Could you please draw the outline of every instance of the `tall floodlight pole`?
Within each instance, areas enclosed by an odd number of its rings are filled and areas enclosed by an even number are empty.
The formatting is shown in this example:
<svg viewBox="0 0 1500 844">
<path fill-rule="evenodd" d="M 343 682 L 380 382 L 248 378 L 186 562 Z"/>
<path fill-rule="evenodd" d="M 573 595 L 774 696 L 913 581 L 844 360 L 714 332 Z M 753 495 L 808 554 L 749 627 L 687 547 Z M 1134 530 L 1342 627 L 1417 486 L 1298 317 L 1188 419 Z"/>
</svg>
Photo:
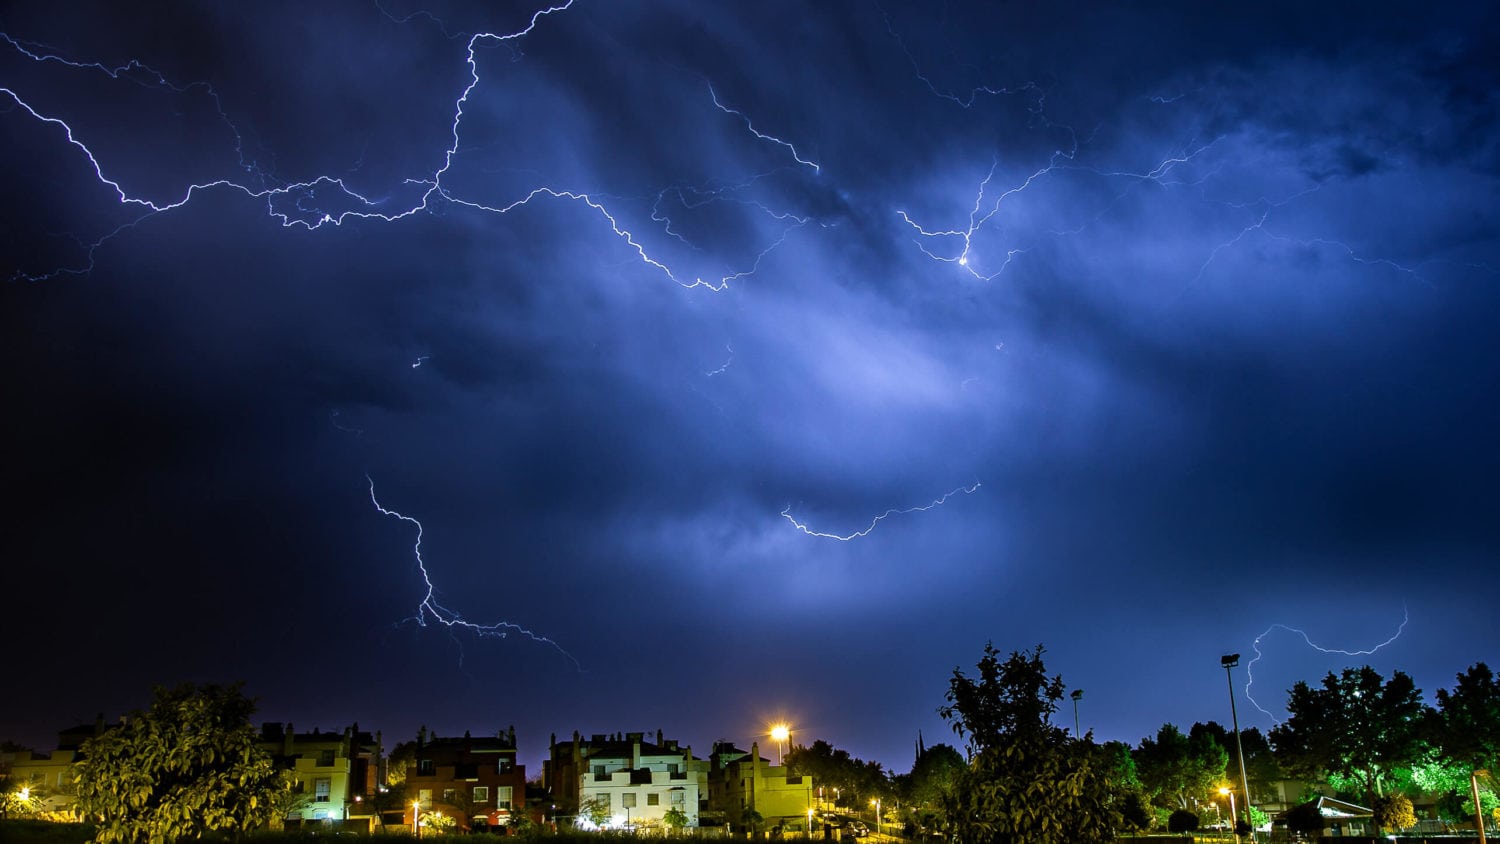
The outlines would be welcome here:
<svg viewBox="0 0 1500 844">
<path fill-rule="evenodd" d="M 1221 658 L 1221 664 L 1226 671 L 1226 677 L 1228 684 L 1231 706 L 1232 722 L 1234 731 L 1244 799 L 1246 825 L 1250 827 L 1250 809 L 1251 801 L 1241 739 L 1239 733 L 1232 675 L 1232 668 L 1238 666 L 1240 655 L 1236 653 L 1225 655 Z"/>
<path fill-rule="evenodd" d="M 1083 696 L 1083 690 L 1079 689 L 1075 689 L 1071 694 L 1075 717 L 1075 735 L 1081 739 L 1082 737 L 1081 729 L 1079 725 L 1079 716 L 1078 703 Z"/>
</svg>

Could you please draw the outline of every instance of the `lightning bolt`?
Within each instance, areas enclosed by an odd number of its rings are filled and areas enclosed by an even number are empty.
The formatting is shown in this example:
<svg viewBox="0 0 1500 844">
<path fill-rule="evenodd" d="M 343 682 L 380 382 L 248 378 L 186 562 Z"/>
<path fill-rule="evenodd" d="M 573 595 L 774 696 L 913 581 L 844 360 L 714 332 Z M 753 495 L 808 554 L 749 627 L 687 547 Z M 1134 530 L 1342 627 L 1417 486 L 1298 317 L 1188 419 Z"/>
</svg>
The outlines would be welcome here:
<svg viewBox="0 0 1500 844">
<path fill-rule="evenodd" d="M 712 85 L 710 83 L 709 90 L 711 98 L 715 106 L 725 113 L 739 117 L 744 123 L 747 129 L 758 139 L 768 141 L 786 148 L 798 164 L 812 168 L 814 172 L 821 172 L 820 166 L 808 160 L 803 159 L 792 144 L 777 137 L 765 134 L 755 129 L 749 117 L 743 113 L 727 106 L 722 103 Z"/>
<path fill-rule="evenodd" d="M 1314 185 L 1282 199 L 1259 198 L 1253 202 L 1239 203 L 1221 203 L 1228 207 L 1255 211 L 1256 219 L 1227 240 L 1216 245 L 1201 265 L 1189 284 L 1195 284 L 1201 280 L 1208 269 L 1221 253 L 1232 249 L 1256 233 L 1271 241 L 1308 249 L 1328 249 L 1342 253 L 1347 260 L 1365 266 L 1380 266 L 1410 277 L 1416 281 L 1426 284 L 1429 280 L 1417 269 L 1429 263 L 1458 263 L 1438 260 L 1422 262 L 1414 266 L 1408 266 L 1389 258 L 1368 256 L 1360 253 L 1343 241 L 1323 237 L 1297 238 L 1273 231 L 1270 222 L 1274 213 L 1302 198 L 1318 192 L 1322 185 Z M 1494 268 L 1483 264 L 1463 263 L 1458 265 L 1493 273 Z"/>
<path fill-rule="evenodd" d="M 887 32 L 897 44 L 912 66 L 915 75 L 935 96 L 952 102 L 967 110 L 972 108 L 981 95 L 993 96 L 1012 95 L 1020 93 L 1035 92 L 1038 97 L 1038 110 L 1043 96 L 1040 88 L 1033 82 L 1028 81 L 1016 87 L 993 87 L 986 85 L 972 87 L 966 96 L 960 96 L 948 91 L 940 90 L 924 72 L 903 38 L 896 31 L 888 13 L 882 10 Z"/>
<path fill-rule="evenodd" d="M 919 249 L 929 257 L 942 262 L 952 263 L 964 268 L 971 276 L 982 281 L 991 281 L 1002 274 L 1016 256 L 1028 250 L 1019 248 L 1009 249 L 999 268 L 988 274 L 979 271 L 972 263 L 973 239 L 976 233 L 998 213 L 1003 202 L 1008 198 L 1023 191 L 1038 179 L 1047 174 L 1061 157 L 1072 158 L 1072 153 L 1055 151 L 1049 165 L 1034 172 L 1019 185 L 1003 192 L 986 206 L 985 195 L 998 167 L 998 158 L 993 162 L 988 173 L 980 183 L 969 216 L 968 226 L 964 229 L 929 230 L 918 224 L 903 209 L 896 212 L 921 238 L 916 242 Z M 961 248 L 948 254 L 939 254 L 929 249 L 923 241 L 948 239 L 960 238 Z"/>
<path fill-rule="evenodd" d="M 869 535 L 882 521 L 892 516 L 926 511 L 945 504 L 950 498 L 959 494 L 972 494 L 980 488 L 981 484 L 977 482 L 970 486 L 957 488 L 939 497 L 928 504 L 901 509 L 890 509 L 874 517 L 868 526 L 858 531 L 845 535 L 814 531 L 791 515 L 791 505 L 787 506 L 780 514 L 799 531 L 810 536 L 825 538 L 846 542 Z"/>
<path fill-rule="evenodd" d="M 331 425 L 336 429 L 348 433 L 354 434 L 356 439 L 363 439 L 364 430 L 360 428 L 354 428 L 348 427 L 340 423 L 339 419 L 341 412 L 338 408 L 330 409 L 329 418 Z"/>
<path fill-rule="evenodd" d="M 177 210 L 202 193 L 218 190 L 237 192 L 264 203 L 266 214 L 284 226 L 316 230 L 327 225 L 340 226 L 352 220 L 395 222 L 432 209 L 439 201 L 503 216 L 541 198 L 578 203 L 597 213 L 611 231 L 634 251 L 640 261 L 684 288 L 723 292 L 731 283 L 755 274 L 766 255 L 783 245 L 792 231 L 809 223 L 809 218 L 775 212 L 756 202 L 763 211 L 786 224 L 779 237 L 756 255 L 750 267 L 712 279 L 679 277 L 664 261 L 652 256 L 643 242 L 597 197 L 585 192 L 543 185 L 508 203 L 496 203 L 459 195 L 443 181 L 459 153 L 466 106 L 482 79 L 476 52 L 484 43 L 507 46 L 532 33 L 545 17 L 569 10 L 575 0 L 568 0 L 533 12 L 525 27 L 510 33 L 481 32 L 468 37 L 465 50 L 469 79 L 454 101 L 450 145 L 441 153 L 441 164 L 428 176 L 405 179 L 402 184 L 417 191 L 415 200 L 403 208 L 388 210 L 389 198 L 373 199 L 351 188 L 343 178 L 325 175 L 309 180 L 269 187 L 224 178 L 191 184 L 175 197 L 154 199 L 130 193 L 120 181 L 110 176 L 95 152 L 64 119 L 38 111 L 14 88 L 0 86 L 0 92 L 40 123 L 60 129 L 68 143 L 82 154 L 97 180 L 113 192 L 119 205 L 139 211 L 141 215 L 116 227 L 93 242 L 81 244 L 86 259 L 81 266 L 59 268 L 43 273 L 16 272 L 14 278 L 37 282 L 64 274 L 86 274 L 95 267 L 94 254 L 100 246 L 151 216 Z M 182 94 L 201 86 L 213 99 L 221 117 L 234 133 L 242 168 L 257 173 L 255 166 L 244 161 L 242 136 L 226 115 L 218 95 L 207 83 L 173 84 L 161 73 L 137 61 L 113 69 L 100 63 L 72 61 L 0 32 L 5 44 L 34 60 L 99 71 L 118 79 L 144 75 L 155 84 Z M 802 157 L 791 143 L 758 131 L 744 113 L 724 105 L 710 84 L 710 96 L 717 109 L 740 118 L 755 137 L 788 149 L 794 161 L 819 172 L 820 166 Z M 425 11 L 398 18 L 376 3 L 382 15 L 401 24 L 422 16 L 430 19 L 451 39 L 457 39 L 440 19 Z"/>
<path fill-rule="evenodd" d="M 1354 657 L 1371 655 L 1393 643 L 1401 636 L 1409 621 L 1409 610 L 1403 605 L 1403 619 L 1394 634 L 1384 641 L 1367 649 L 1359 650 L 1348 650 L 1324 647 L 1314 642 L 1304 630 L 1279 623 L 1273 624 L 1255 638 L 1252 645 L 1255 655 L 1246 665 L 1246 683 L 1244 689 L 1245 697 L 1261 712 L 1277 724 L 1281 723 L 1274 714 L 1261 705 L 1252 695 L 1252 689 L 1254 682 L 1253 670 L 1256 663 L 1260 661 L 1264 655 L 1260 646 L 1265 637 L 1277 630 L 1293 633 L 1301 637 L 1306 645 L 1321 653 Z"/>
<path fill-rule="evenodd" d="M 144 88 L 169 90 L 177 94 L 189 94 L 198 89 L 212 100 L 220 119 L 234 136 L 240 167 L 248 173 L 259 173 L 258 165 L 245 160 L 243 136 L 226 111 L 220 96 L 210 83 L 201 81 L 185 84 L 174 83 L 162 72 L 137 60 L 132 60 L 123 65 L 111 67 L 101 62 L 86 62 L 70 59 L 39 44 L 19 40 L 1 31 L 0 38 L 22 55 L 38 63 L 57 63 L 74 69 L 98 72 L 113 79 L 130 81 Z"/>
<path fill-rule="evenodd" d="M 523 636 L 536 643 L 550 646 L 569 660 L 581 671 L 579 662 L 555 641 L 516 624 L 503 621 L 486 624 L 478 624 L 464 620 L 458 613 L 443 606 L 437 601 L 437 591 L 424 560 L 421 547 L 424 533 L 422 523 L 415 518 L 384 507 L 377 499 L 373 479 L 366 474 L 370 499 L 375 508 L 383 515 L 407 522 L 416 528 L 413 553 L 426 590 L 411 620 L 425 628 L 429 621 L 442 625 L 451 631 L 466 630 L 480 637 L 506 638 L 513 633 Z"/>
<path fill-rule="evenodd" d="M 704 373 L 706 377 L 712 377 L 723 374 L 732 365 L 734 358 L 734 352 L 731 345 L 726 344 L 725 348 L 729 356 L 722 365 L 713 370 L 708 371 Z"/>
</svg>

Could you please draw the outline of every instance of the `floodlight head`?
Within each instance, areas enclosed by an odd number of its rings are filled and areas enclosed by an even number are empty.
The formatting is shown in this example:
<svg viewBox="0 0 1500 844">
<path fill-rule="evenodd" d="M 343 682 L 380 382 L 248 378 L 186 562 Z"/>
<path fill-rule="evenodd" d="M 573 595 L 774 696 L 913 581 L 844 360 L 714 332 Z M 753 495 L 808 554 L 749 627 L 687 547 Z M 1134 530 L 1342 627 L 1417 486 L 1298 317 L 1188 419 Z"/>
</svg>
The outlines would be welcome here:
<svg viewBox="0 0 1500 844">
<path fill-rule="evenodd" d="M 1075 701 L 1082 699 L 1083 695 L 1083 689 L 1074 689 L 1071 694 L 1071 699 Z"/>
<path fill-rule="evenodd" d="M 1237 653 L 1221 656 L 1221 666 L 1227 669 L 1228 668 L 1236 667 L 1239 662 L 1240 655 Z"/>
</svg>

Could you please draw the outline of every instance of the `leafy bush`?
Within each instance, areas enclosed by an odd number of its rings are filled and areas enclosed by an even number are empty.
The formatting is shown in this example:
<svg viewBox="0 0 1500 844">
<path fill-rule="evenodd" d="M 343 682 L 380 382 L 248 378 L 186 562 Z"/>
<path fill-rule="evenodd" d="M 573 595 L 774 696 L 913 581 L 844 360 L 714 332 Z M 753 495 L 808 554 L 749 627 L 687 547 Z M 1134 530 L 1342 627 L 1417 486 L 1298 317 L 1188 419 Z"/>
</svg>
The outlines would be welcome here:
<svg viewBox="0 0 1500 844">
<path fill-rule="evenodd" d="M 1176 833 L 1183 832 L 1194 832 L 1199 828 L 1200 820 L 1198 815 L 1188 810 L 1176 810 L 1168 817 L 1168 831 Z"/>
<path fill-rule="evenodd" d="M 1417 820 L 1411 800 L 1404 795 L 1396 794 L 1387 797 L 1376 798 L 1372 807 L 1376 824 L 1380 827 L 1401 830 L 1416 826 Z"/>
</svg>

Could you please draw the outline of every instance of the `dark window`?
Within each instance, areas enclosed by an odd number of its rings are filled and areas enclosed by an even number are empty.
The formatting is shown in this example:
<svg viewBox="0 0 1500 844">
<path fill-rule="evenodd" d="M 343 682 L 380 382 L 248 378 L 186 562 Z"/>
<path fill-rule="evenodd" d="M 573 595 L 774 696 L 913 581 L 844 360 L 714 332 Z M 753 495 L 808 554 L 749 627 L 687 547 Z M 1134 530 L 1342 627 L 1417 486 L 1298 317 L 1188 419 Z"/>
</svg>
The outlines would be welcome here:
<svg viewBox="0 0 1500 844">
<path fill-rule="evenodd" d="M 421 759 L 418 763 L 417 775 L 427 776 L 431 776 L 435 774 L 435 767 L 434 760 L 430 759 Z"/>
</svg>

